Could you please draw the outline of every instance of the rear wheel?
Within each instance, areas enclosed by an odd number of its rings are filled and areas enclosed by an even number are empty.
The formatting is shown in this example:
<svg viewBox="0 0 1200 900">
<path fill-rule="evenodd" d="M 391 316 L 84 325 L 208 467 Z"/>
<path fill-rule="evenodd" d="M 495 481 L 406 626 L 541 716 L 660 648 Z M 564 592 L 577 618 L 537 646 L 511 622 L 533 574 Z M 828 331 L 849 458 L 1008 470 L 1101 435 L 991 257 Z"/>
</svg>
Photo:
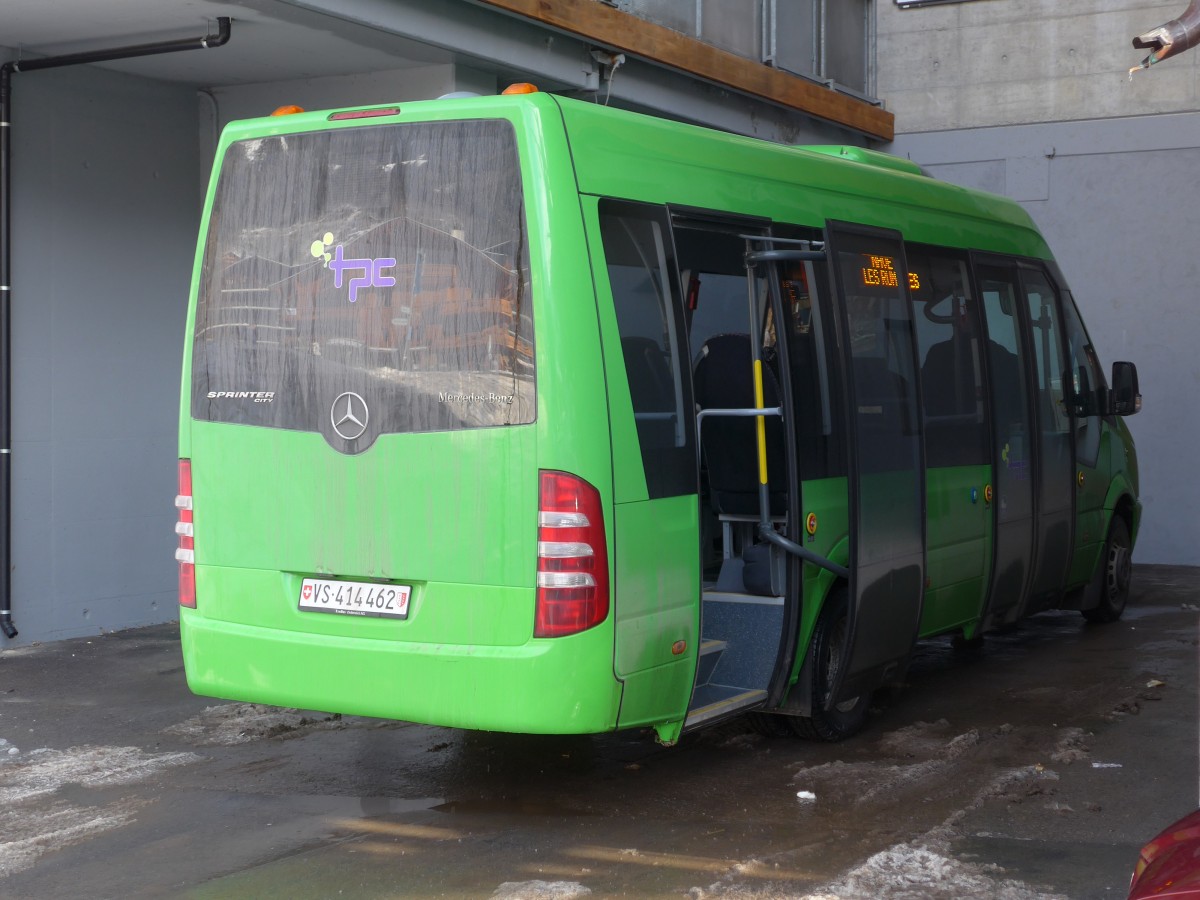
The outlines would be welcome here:
<svg viewBox="0 0 1200 900">
<path fill-rule="evenodd" d="M 814 630 L 812 650 L 813 678 L 812 712 L 810 717 L 795 717 L 788 719 L 795 733 L 804 738 L 832 742 L 847 738 L 861 730 L 867 716 L 869 696 L 864 694 L 826 709 L 838 672 L 849 635 L 848 597 L 845 585 L 839 585 L 829 593 Z"/>
<path fill-rule="evenodd" d="M 1100 600 L 1096 607 L 1082 611 L 1083 616 L 1090 622 L 1105 623 L 1116 621 L 1122 615 L 1128 600 L 1132 570 L 1129 528 L 1124 519 L 1116 515 L 1111 523 L 1102 558 L 1095 577 L 1100 583 L 1099 588 Z"/>
</svg>

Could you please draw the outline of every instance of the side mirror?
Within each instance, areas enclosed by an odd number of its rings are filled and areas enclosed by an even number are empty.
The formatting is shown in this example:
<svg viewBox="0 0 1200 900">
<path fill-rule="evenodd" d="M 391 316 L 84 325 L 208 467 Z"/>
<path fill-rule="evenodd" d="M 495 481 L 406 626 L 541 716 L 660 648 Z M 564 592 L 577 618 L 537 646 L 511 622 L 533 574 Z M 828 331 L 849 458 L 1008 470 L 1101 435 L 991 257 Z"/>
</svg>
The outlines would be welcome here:
<svg viewBox="0 0 1200 900">
<path fill-rule="evenodd" d="M 1112 364 L 1111 410 L 1113 414 L 1121 416 L 1133 415 L 1141 410 L 1141 398 L 1136 367 L 1132 362 L 1119 361 Z"/>
</svg>

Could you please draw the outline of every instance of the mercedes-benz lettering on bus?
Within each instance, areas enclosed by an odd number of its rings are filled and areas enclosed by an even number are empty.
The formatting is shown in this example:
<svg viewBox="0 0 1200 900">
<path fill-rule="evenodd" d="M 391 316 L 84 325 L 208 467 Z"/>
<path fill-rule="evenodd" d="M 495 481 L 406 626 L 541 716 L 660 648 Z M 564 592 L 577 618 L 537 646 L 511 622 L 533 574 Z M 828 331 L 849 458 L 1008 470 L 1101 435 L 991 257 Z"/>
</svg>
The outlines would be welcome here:
<svg viewBox="0 0 1200 900">
<path fill-rule="evenodd" d="M 837 740 L 861 727 L 872 690 L 900 675 L 917 639 L 950 632 L 968 639 L 1048 607 L 1073 608 L 1100 622 L 1122 614 L 1140 511 L 1133 444 L 1122 419 L 1140 405 L 1133 364 L 1102 369 L 1067 285 L 1031 219 L 1013 202 L 937 182 L 906 161 L 855 148 L 781 146 L 537 93 L 286 116 L 230 124 L 220 142 L 194 270 L 180 416 L 179 544 L 182 640 L 190 687 L 209 696 L 478 729 L 567 734 L 649 726 L 670 743 L 685 729 L 748 711 L 760 728 Z"/>
</svg>

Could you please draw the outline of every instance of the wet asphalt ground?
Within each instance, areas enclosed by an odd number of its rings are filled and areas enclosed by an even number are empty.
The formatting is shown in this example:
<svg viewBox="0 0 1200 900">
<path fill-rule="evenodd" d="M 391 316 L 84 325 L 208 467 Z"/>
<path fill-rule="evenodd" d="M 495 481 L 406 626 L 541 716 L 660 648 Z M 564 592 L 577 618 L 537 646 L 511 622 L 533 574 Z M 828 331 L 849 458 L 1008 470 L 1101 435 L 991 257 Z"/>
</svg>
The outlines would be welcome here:
<svg viewBox="0 0 1200 900">
<path fill-rule="evenodd" d="M 1044 613 L 968 652 L 943 639 L 921 645 L 903 686 L 879 699 L 865 733 L 837 746 L 759 736 L 739 719 L 662 749 L 644 732 L 561 738 L 480 733 L 228 703 L 191 696 L 185 686 L 175 626 L 161 626 L 0 652 L 0 898 L 573 898 L 984 898 L 1123 898 L 1141 844 L 1198 805 L 1198 642 L 1200 569 L 1139 565 L 1127 616 L 1115 625 L 1088 626 L 1077 613 Z"/>
</svg>

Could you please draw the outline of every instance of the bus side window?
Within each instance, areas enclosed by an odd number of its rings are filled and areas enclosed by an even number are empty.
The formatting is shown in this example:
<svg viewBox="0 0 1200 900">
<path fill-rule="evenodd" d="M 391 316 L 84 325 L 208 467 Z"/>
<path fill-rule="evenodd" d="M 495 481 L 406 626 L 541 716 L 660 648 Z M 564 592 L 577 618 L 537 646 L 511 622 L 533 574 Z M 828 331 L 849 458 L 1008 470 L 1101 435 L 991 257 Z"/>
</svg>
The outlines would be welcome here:
<svg viewBox="0 0 1200 900">
<path fill-rule="evenodd" d="M 966 262 L 948 251 L 908 245 L 910 299 L 913 303 L 921 373 L 921 384 L 926 430 L 926 459 L 929 467 L 987 464 L 990 458 L 982 376 L 980 311 L 972 292 Z"/>
<path fill-rule="evenodd" d="M 854 387 L 852 410 L 858 435 L 858 464 L 863 475 L 920 467 L 918 407 L 911 312 L 907 304 L 907 277 L 899 243 L 891 238 L 854 237 L 840 239 L 838 261 L 851 368 L 849 374 Z"/>
<path fill-rule="evenodd" d="M 1070 466 L 1070 425 L 1066 401 L 1067 380 L 1071 377 L 1063 357 L 1062 338 L 1056 293 L 1044 274 L 1040 270 L 1022 269 L 1021 278 L 1028 306 L 1032 353 L 1036 363 L 1036 389 L 1034 393 L 1038 414 L 1039 429 L 1043 437 L 1043 469 L 1049 470 L 1053 460 L 1061 465 Z"/>
<path fill-rule="evenodd" d="M 649 496 L 653 498 L 691 494 L 697 492 L 689 380 L 682 378 L 681 360 L 686 359 L 681 306 L 673 274 L 675 265 L 668 221 L 660 207 L 603 200 L 599 209 L 602 240 Z"/>
<path fill-rule="evenodd" d="M 1077 460 L 1080 464 L 1093 467 L 1097 464 L 1101 439 L 1100 398 L 1106 387 L 1106 382 L 1096 353 L 1077 310 L 1070 290 L 1063 292 L 1062 303 L 1064 316 L 1063 320 L 1069 347 L 1069 365 L 1071 394 L 1068 405 L 1069 411 L 1075 419 Z"/>
</svg>

